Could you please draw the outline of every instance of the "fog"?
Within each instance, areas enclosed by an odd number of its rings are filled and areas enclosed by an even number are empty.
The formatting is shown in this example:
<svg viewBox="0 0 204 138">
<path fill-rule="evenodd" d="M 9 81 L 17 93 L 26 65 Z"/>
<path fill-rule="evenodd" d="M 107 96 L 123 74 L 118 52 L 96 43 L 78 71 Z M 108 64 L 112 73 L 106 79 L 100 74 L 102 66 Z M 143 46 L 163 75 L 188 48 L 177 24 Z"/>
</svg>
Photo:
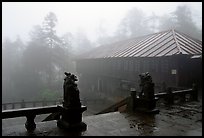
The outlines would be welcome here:
<svg viewBox="0 0 204 138">
<path fill-rule="evenodd" d="M 3 41 L 7 36 L 13 40 L 19 35 L 24 42 L 26 42 L 30 39 L 29 34 L 33 27 L 42 23 L 45 16 L 48 12 L 54 12 L 58 18 L 58 22 L 56 28 L 57 34 L 62 35 L 68 32 L 75 33 L 79 30 L 83 30 L 87 35 L 87 36 L 92 42 L 96 41 L 98 35 L 97 31 L 100 25 L 106 30 L 107 34 L 113 34 L 117 28 L 118 25 L 122 19 L 131 8 L 135 7 L 143 11 L 145 14 L 150 15 L 153 13 L 157 16 L 161 16 L 165 14 L 169 15 L 175 10 L 177 6 L 181 5 L 185 5 L 189 7 L 191 11 L 193 20 L 198 28 L 202 29 L 202 2 L 107 2 L 109 3 L 104 2 L 100 3 L 100 2 L 63 2 L 39 2 L 20 2 L 22 3 L 14 2 L 2 2 L 2 35 Z"/>
<path fill-rule="evenodd" d="M 155 2 L 131 2 L 125 3 L 119 2 L 115 3 L 111 2 L 106 3 L 94 2 L 65 2 L 67 3 L 59 2 L 50 3 L 40 2 L 3 2 L 2 5 L 2 88 L 2 103 L 20 101 L 23 99 L 27 101 L 44 100 L 57 100 L 62 98 L 63 92 L 62 88 L 64 76 L 64 72 L 71 72 L 77 75 L 75 59 L 81 54 L 101 45 L 136 37 L 174 28 L 197 39 L 202 40 L 202 2 L 165 2 L 161 3 Z M 90 95 L 90 98 L 94 98 L 94 95 Z"/>
</svg>

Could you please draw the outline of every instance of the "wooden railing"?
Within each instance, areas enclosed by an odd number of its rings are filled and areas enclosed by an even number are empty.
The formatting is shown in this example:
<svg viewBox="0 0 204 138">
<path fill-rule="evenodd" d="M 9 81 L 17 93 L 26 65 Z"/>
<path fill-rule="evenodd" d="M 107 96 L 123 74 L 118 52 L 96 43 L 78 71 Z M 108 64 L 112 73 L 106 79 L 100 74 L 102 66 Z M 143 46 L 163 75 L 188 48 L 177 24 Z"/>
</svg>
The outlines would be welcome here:
<svg viewBox="0 0 204 138">
<path fill-rule="evenodd" d="M 154 94 L 155 98 L 157 99 L 161 99 L 163 98 L 166 102 L 166 104 L 174 104 L 174 98 L 176 97 L 180 97 L 181 101 L 181 102 L 185 102 L 186 100 L 186 96 L 188 93 L 189 97 L 190 95 L 189 100 L 192 100 L 197 101 L 198 99 L 198 91 L 196 85 L 193 85 L 192 89 L 180 90 L 176 91 L 172 91 L 172 88 L 171 87 L 167 88 L 167 91 L 165 92 Z M 112 105 L 97 113 L 95 115 L 111 112 L 118 111 L 118 108 L 128 103 L 129 99 L 133 97 L 130 96 L 128 97 L 127 97 L 120 101 Z M 139 98 L 137 95 L 136 98 Z"/>
<path fill-rule="evenodd" d="M 122 100 L 116 103 L 101 111 L 95 114 L 96 115 L 104 113 L 117 111 L 119 107 L 123 106 L 123 105 L 127 104 L 127 102 L 129 98 L 130 97 L 127 97 Z"/>
<path fill-rule="evenodd" d="M 192 89 L 180 90 L 176 91 L 172 91 L 172 88 L 169 87 L 166 92 L 155 94 L 155 97 L 158 97 L 159 99 L 163 98 L 166 102 L 168 104 L 173 104 L 175 99 L 175 97 L 179 97 L 181 102 L 185 102 L 186 100 L 187 95 L 190 97 L 187 99 L 191 100 L 198 101 L 198 90 L 196 86 L 197 85 L 193 85 Z"/>
<path fill-rule="evenodd" d="M 90 104 L 104 104 L 106 100 L 104 99 L 88 99 L 84 98 L 80 101 L 85 105 Z"/>
</svg>

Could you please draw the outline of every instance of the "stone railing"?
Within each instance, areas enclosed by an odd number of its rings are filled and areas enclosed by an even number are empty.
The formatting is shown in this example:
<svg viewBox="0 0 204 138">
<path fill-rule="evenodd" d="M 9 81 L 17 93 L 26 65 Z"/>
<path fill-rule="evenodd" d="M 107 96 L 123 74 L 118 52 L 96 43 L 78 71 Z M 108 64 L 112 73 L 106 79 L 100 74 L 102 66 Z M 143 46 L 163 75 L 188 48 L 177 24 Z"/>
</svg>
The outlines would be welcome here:
<svg viewBox="0 0 204 138">
<path fill-rule="evenodd" d="M 54 106 L 38 107 L 26 108 L 16 109 L 6 110 L 2 111 L 2 119 L 13 118 L 17 117 L 21 117 L 25 116 L 27 119 L 26 123 L 25 124 L 26 129 L 29 131 L 31 131 L 35 129 L 36 128 L 36 124 L 35 124 L 34 120 L 36 116 L 37 115 L 41 114 L 54 113 L 58 113 L 60 112 L 60 108 L 56 105 L 52 105 Z M 58 119 L 60 117 L 58 116 L 54 119 Z"/>
<path fill-rule="evenodd" d="M 30 107 L 40 107 L 49 105 L 53 105 L 62 104 L 62 100 L 50 100 L 34 101 L 27 101 L 21 100 L 23 101 L 17 102 L 3 103 L 2 106 L 2 110 L 15 109 L 25 108 Z"/>
<path fill-rule="evenodd" d="M 35 121 L 34 120 L 36 116 L 36 115 L 52 113 L 42 121 L 57 120 L 57 125 L 59 128 L 66 129 L 73 129 L 86 130 L 87 126 L 83 121 L 82 123 L 82 114 L 86 109 L 87 111 L 87 107 L 82 105 L 81 104 L 79 96 L 79 91 L 75 82 L 76 80 L 77 82 L 77 77 L 73 74 L 65 72 L 66 77 L 65 77 L 63 86 L 64 92 L 62 103 L 63 104 L 59 105 L 45 106 L 50 102 L 56 105 L 58 101 L 48 101 L 44 100 L 39 102 L 42 103 L 42 107 L 33 107 L 40 101 L 30 102 L 25 102 L 23 99 L 21 102 L 13 103 L 8 103 L 2 104 L 4 110 L 2 112 L 2 119 L 21 117 L 25 116 L 27 119 L 25 125 L 27 131 L 34 131 L 36 127 Z M 30 108 L 25 108 L 27 103 L 30 103 L 34 106 Z M 7 105 L 8 105 L 11 104 L 13 109 L 7 110 Z M 16 104 L 20 104 L 20 109 L 14 109 Z"/>
</svg>

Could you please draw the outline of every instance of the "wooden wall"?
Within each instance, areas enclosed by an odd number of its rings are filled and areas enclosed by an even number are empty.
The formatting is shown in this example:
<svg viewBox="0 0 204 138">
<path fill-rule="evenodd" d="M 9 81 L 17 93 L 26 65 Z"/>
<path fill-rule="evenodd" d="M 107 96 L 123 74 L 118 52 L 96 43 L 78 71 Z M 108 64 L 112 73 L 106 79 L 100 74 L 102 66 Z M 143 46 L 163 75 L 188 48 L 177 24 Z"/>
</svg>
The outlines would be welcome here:
<svg viewBox="0 0 204 138">
<path fill-rule="evenodd" d="M 145 72 L 149 72 L 152 77 L 156 87 L 158 91 L 162 89 L 162 83 L 165 82 L 167 86 L 175 86 L 184 85 L 189 83 L 188 79 L 191 79 L 188 75 L 190 71 L 188 67 L 196 64 L 190 60 L 189 56 L 170 56 L 168 57 L 159 57 L 145 58 L 147 57 L 141 58 L 112 58 L 94 59 L 90 59 L 78 60 L 76 66 L 77 71 L 80 76 L 80 80 L 81 86 L 87 89 L 95 91 L 110 94 L 114 94 L 116 91 L 122 95 L 127 91 L 132 87 L 139 89 L 139 74 Z"/>
</svg>

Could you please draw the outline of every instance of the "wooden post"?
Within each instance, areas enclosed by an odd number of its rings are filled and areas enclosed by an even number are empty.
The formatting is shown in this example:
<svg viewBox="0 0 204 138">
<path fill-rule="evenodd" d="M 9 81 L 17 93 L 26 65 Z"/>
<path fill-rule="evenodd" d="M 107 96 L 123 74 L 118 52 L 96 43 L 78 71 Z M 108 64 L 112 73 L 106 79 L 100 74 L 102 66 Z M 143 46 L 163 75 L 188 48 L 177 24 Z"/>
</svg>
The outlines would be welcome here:
<svg viewBox="0 0 204 138">
<path fill-rule="evenodd" d="M 131 106 L 130 106 L 132 111 L 134 111 L 136 106 L 136 90 L 131 90 L 131 104 L 130 102 Z"/>
<path fill-rule="evenodd" d="M 198 101 L 198 91 L 197 86 L 194 82 L 193 84 L 192 93 L 191 94 L 192 100 Z"/>
<path fill-rule="evenodd" d="M 186 94 L 185 93 L 181 94 L 181 98 L 180 96 L 181 100 L 182 103 L 186 101 Z"/>
<path fill-rule="evenodd" d="M 172 93 L 172 89 L 173 88 L 169 87 L 167 89 L 167 94 L 168 94 L 166 98 L 167 102 L 168 105 L 172 105 L 174 102 L 174 97 Z"/>
</svg>

